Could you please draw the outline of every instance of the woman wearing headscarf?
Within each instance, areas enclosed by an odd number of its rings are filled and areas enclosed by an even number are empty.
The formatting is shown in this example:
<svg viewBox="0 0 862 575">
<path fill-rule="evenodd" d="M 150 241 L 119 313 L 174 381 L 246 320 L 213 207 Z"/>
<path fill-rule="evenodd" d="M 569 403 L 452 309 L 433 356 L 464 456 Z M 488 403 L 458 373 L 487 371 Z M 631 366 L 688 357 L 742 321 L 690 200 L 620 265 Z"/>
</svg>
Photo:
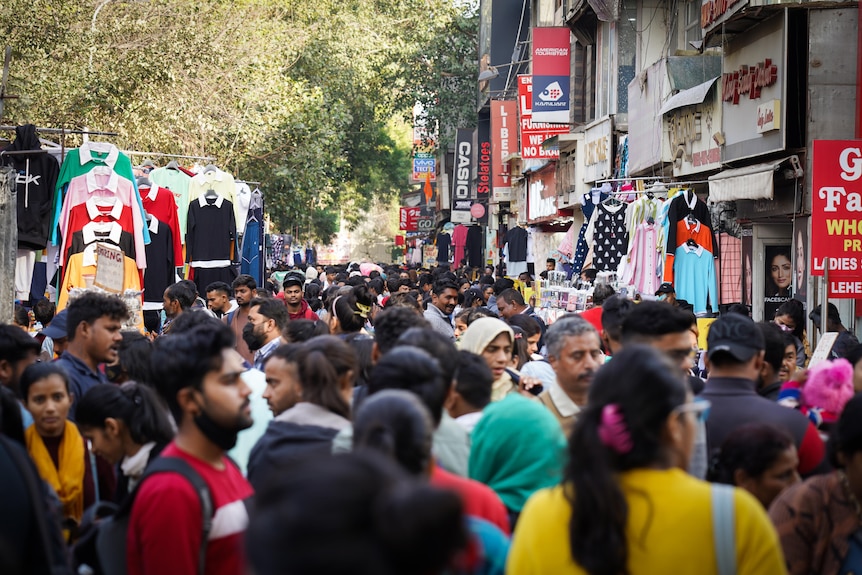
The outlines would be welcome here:
<svg viewBox="0 0 862 575">
<path fill-rule="evenodd" d="M 494 377 L 491 400 L 493 402 L 500 401 L 509 394 L 518 391 L 519 385 L 516 379 L 520 377 L 518 373 L 510 367 L 512 361 L 514 338 L 514 333 L 511 327 L 500 319 L 488 317 L 484 317 L 471 322 L 459 340 L 459 348 L 474 353 L 483 357 L 491 370 Z"/>
<path fill-rule="evenodd" d="M 472 444 L 469 462 L 469 477 L 491 487 L 502 500 L 510 515 L 510 522 L 513 527 L 527 499 L 537 490 L 555 485 L 561 481 L 564 464 L 566 440 L 561 427 L 554 416 L 540 403 L 515 394 L 510 394 L 502 400 L 486 407 L 471 436 Z"/>
</svg>

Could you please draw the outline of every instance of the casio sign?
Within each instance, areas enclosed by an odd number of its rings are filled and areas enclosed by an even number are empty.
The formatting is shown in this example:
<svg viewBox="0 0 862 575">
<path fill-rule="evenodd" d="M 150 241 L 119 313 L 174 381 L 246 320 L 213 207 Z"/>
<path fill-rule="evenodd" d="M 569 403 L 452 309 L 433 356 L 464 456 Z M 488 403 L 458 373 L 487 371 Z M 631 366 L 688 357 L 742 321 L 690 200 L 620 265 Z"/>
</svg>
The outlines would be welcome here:
<svg viewBox="0 0 862 575">
<path fill-rule="evenodd" d="M 470 198 L 470 175 L 472 148 L 472 142 L 466 141 L 459 141 L 457 147 L 457 156 L 455 178 L 455 200 L 462 200 Z"/>
</svg>

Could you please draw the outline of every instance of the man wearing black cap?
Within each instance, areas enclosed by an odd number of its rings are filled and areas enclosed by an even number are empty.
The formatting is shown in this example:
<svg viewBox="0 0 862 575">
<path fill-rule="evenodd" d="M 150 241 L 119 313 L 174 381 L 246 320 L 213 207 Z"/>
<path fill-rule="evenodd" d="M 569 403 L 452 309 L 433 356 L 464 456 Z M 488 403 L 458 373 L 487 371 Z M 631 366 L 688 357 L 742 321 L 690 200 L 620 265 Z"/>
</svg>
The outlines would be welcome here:
<svg viewBox="0 0 862 575">
<path fill-rule="evenodd" d="M 830 357 L 833 359 L 846 357 L 847 353 L 859 342 L 855 335 L 844 327 L 837 307 L 833 303 L 828 303 L 827 310 L 827 332 L 837 332 L 838 336 L 835 341 L 832 347 Z M 809 317 L 815 324 L 819 332 L 821 325 L 821 306 L 818 306 L 810 312 Z"/>
<path fill-rule="evenodd" d="M 693 306 L 685 300 L 677 299 L 676 296 L 675 290 L 672 284 L 668 282 L 663 282 L 655 293 L 655 296 L 661 301 L 663 301 L 690 311 L 693 311 Z"/>
<path fill-rule="evenodd" d="M 804 415 L 797 411 L 784 407 L 758 395 L 756 389 L 763 363 L 765 346 L 762 332 L 750 318 L 737 314 L 729 313 L 723 315 L 710 326 L 707 339 L 709 377 L 701 397 L 713 403 L 706 423 L 708 448 L 710 453 L 721 446 L 727 436 L 738 427 L 753 422 L 773 424 L 785 430 L 794 438 L 799 459 L 798 470 L 803 475 L 810 474 L 820 465 L 824 455 L 823 443 L 816 429 Z"/>
<path fill-rule="evenodd" d="M 290 320 L 299 319 L 305 319 L 316 321 L 320 318 L 311 310 L 308 303 L 303 299 L 303 290 L 305 283 L 305 277 L 303 273 L 298 271 L 291 271 L 285 277 L 282 283 L 284 290 L 284 299 Z"/>
</svg>

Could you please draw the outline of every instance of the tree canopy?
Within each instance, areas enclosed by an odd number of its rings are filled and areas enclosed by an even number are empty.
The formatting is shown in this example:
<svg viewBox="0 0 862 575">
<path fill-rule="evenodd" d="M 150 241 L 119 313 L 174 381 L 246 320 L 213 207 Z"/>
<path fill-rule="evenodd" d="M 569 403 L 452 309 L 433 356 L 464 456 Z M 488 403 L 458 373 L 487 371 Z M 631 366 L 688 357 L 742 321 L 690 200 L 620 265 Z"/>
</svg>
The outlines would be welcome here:
<svg viewBox="0 0 862 575">
<path fill-rule="evenodd" d="M 445 0 L 140 0 L 5 0 L 0 16 L 0 34 L 14 50 L 8 91 L 21 97 L 7 102 L 4 121 L 118 132 L 115 143 L 122 149 L 217 157 L 218 165 L 248 180 L 264 181 L 269 215 L 281 229 L 298 229 L 306 236 L 326 243 L 337 230 L 340 212 L 348 222 L 358 223 L 375 200 L 388 198 L 409 188 L 410 161 L 409 112 L 418 100 L 444 128 L 473 125 L 476 63 L 476 5 Z"/>
</svg>

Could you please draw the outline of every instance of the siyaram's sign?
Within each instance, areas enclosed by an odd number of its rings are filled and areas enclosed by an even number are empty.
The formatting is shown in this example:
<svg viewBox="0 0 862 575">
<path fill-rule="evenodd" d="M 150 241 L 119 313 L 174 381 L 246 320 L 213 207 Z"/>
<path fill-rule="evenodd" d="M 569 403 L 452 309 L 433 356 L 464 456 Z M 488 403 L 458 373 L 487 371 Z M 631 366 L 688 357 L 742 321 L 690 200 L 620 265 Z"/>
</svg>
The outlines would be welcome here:
<svg viewBox="0 0 862 575">
<path fill-rule="evenodd" d="M 778 79 L 778 66 L 773 64 L 771 59 L 766 59 L 755 66 L 742 66 L 739 70 L 723 74 L 722 79 L 722 93 L 723 101 L 738 105 L 742 96 L 747 96 L 752 100 L 760 98 L 763 88 L 775 85 Z"/>
<path fill-rule="evenodd" d="M 717 20 L 730 11 L 738 4 L 741 6 L 747 3 L 740 0 L 703 0 L 701 7 L 701 28 L 706 29 L 718 21 Z"/>
</svg>

